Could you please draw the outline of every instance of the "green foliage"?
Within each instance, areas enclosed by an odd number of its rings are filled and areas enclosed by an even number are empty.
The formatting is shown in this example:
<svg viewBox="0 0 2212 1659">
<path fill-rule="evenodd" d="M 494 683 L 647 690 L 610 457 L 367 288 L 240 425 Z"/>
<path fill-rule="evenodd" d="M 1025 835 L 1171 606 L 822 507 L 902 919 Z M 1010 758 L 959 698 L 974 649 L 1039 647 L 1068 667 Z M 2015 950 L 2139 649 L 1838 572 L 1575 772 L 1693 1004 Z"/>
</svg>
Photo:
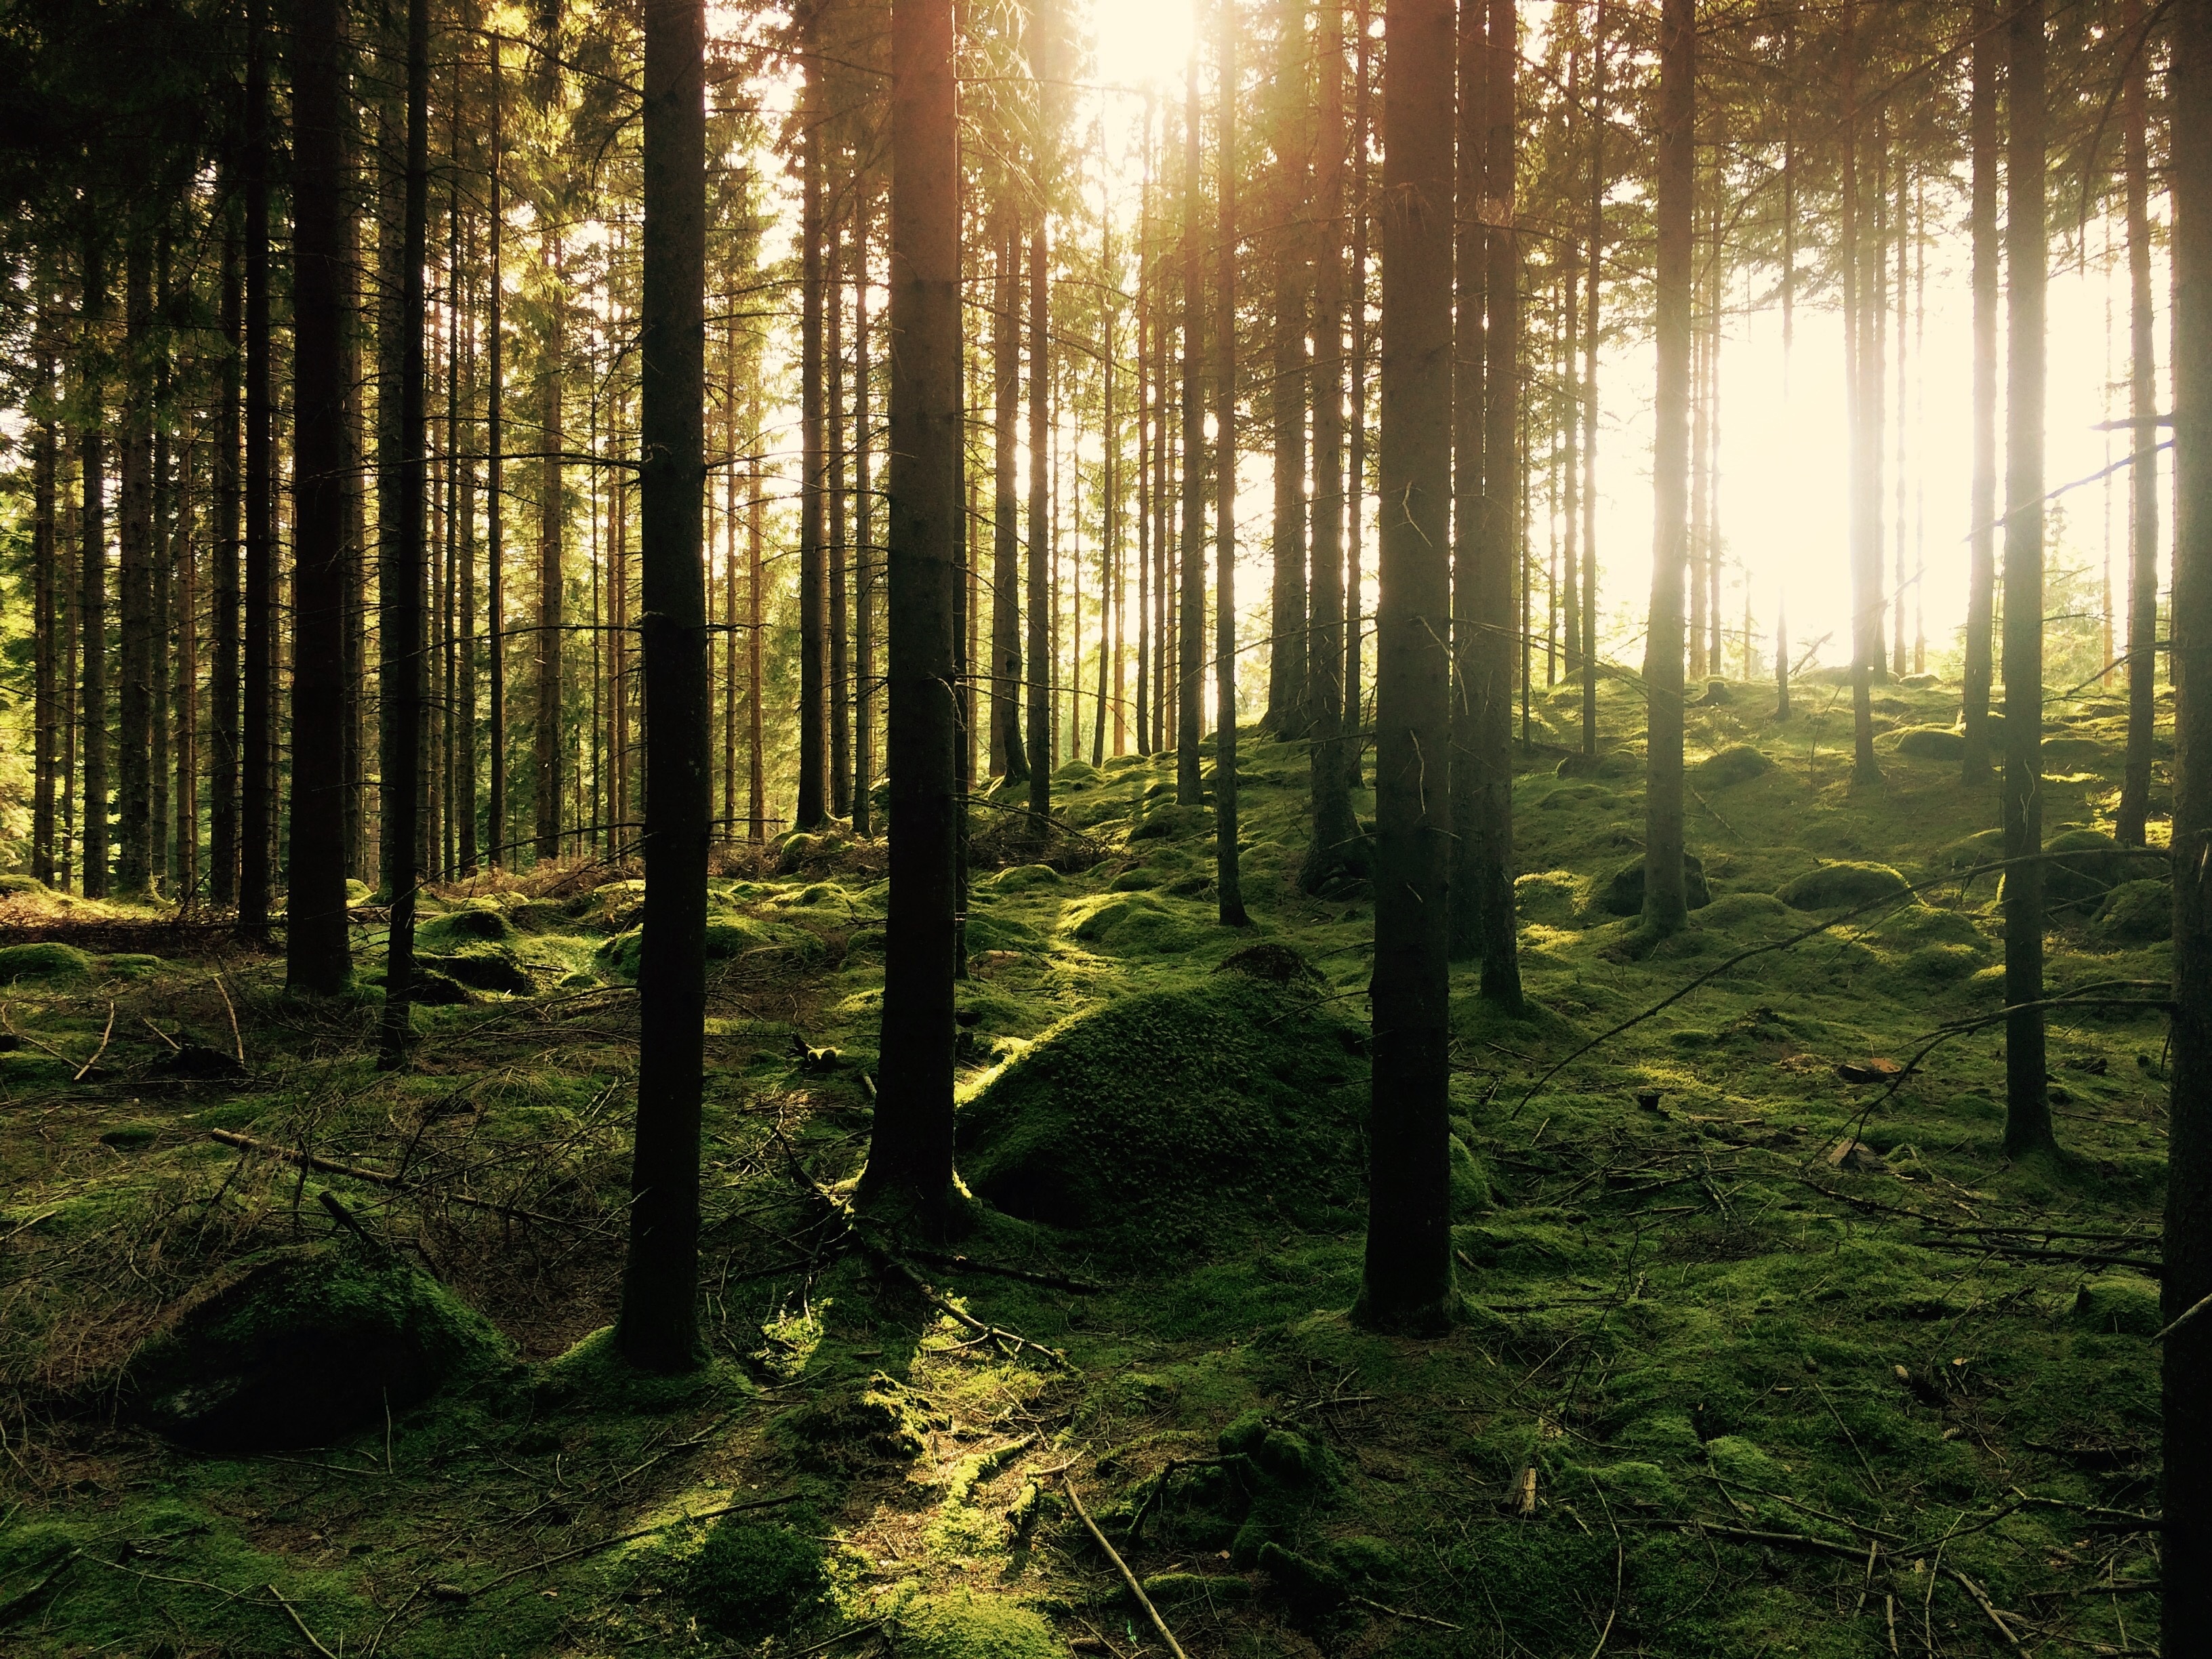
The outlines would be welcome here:
<svg viewBox="0 0 2212 1659">
<path fill-rule="evenodd" d="M 732 1515 L 716 1522 L 688 1567 L 686 1595 L 707 1626 L 726 1636 L 752 1641 L 813 1609 L 830 1587 L 820 1544 L 793 1526 L 761 1523 Z"/>
</svg>

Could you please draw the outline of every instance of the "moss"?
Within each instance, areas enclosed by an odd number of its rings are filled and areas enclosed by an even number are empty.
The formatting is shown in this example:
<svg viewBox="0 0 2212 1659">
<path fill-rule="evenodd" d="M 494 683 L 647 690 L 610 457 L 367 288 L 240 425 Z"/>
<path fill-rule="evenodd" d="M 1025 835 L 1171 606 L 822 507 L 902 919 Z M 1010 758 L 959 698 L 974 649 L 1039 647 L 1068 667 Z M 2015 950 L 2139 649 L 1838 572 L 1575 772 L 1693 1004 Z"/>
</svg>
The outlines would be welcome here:
<svg viewBox="0 0 2212 1659">
<path fill-rule="evenodd" d="M 1825 865 L 1791 879 L 1777 890 L 1775 897 L 1793 909 L 1806 911 L 1853 908 L 1893 898 L 1902 900 L 1908 896 L 1911 887 L 1899 872 L 1891 866 L 1868 861 L 1841 861 Z"/>
<path fill-rule="evenodd" d="M 1644 893 L 1644 860 L 1640 856 L 1618 866 L 1603 882 L 1598 891 L 1597 904 L 1606 914 L 1617 916 L 1634 916 L 1643 913 Z M 1689 908 L 1699 910 L 1711 902 L 1702 860 L 1693 854 L 1684 853 L 1686 884 Z"/>
<path fill-rule="evenodd" d="M 705 953 L 708 960 L 725 960 L 742 955 L 747 951 L 769 942 L 768 933 L 757 925 L 741 921 L 709 921 L 705 931 Z"/>
<path fill-rule="evenodd" d="M 1060 885 L 1064 879 L 1059 871 L 1045 864 L 1029 864 L 1013 866 L 999 872 L 988 884 L 994 891 L 1001 893 L 1018 893 L 1040 887 L 1050 887 Z"/>
<path fill-rule="evenodd" d="M 643 935 L 641 927 L 631 927 L 608 939 L 595 951 L 595 964 L 603 975 L 617 982 L 634 983 L 636 978 Z"/>
<path fill-rule="evenodd" d="M 705 1625 L 722 1635 L 753 1641 L 818 1606 L 830 1586 L 821 1545 L 791 1526 L 745 1522 L 738 1516 L 726 1516 L 716 1523 L 689 1566 L 685 1584 L 686 1596 Z"/>
<path fill-rule="evenodd" d="M 128 1363 L 124 1392 L 148 1424 L 179 1442 L 216 1449 L 318 1445 L 378 1420 L 386 1409 L 405 1409 L 452 1381 L 504 1363 L 507 1346 L 488 1324 L 428 1277 L 351 1243 L 342 1245 L 293 1247 L 246 1258 L 185 1298 Z"/>
<path fill-rule="evenodd" d="M 831 1388 L 808 1403 L 786 1414 L 783 1425 L 807 1463 L 826 1470 L 851 1472 L 877 1465 L 911 1462 L 926 1449 L 927 1416 L 908 1389 L 889 1376 L 878 1371 L 864 1383 Z"/>
<path fill-rule="evenodd" d="M 2146 944 L 2168 939 L 2172 937 L 2172 894 L 2169 884 L 2150 878 L 2118 883 L 2106 896 L 2094 917 L 2091 930 L 2097 938 L 2115 944 Z"/>
<path fill-rule="evenodd" d="M 2150 1337 L 2165 1327 L 2160 1286 L 2154 1281 L 2130 1274 L 2117 1274 L 2086 1282 L 2078 1290 L 2069 1316 L 2074 1323 L 2100 1332 Z"/>
<path fill-rule="evenodd" d="M 50 890 L 46 884 L 33 877 L 25 874 L 10 873 L 0 876 L 0 894 L 13 896 L 40 896 L 48 895 Z"/>
<path fill-rule="evenodd" d="M 1955 763 L 1964 752 L 1964 733 L 1953 728 L 1929 726 L 1905 727 L 1895 736 L 1894 753 L 1911 759 Z"/>
<path fill-rule="evenodd" d="M 1516 878 L 1515 884 L 1516 913 L 1521 921 L 1558 925 L 1571 921 L 1580 908 L 1581 880 L 1570 872 L 1557 870 L 1523 874 Z"/>
<path fill-rule="evenodd" d="M 1452 1212 L 1455 1221 L 1467 1221 L 1489 1211 L 1494 1202 L 1488 1177 L 1479 1160 L 1461 1138 L 1454 1134 L 1449 1142 L 1449 1178 Z"/>
<path fill-rule="evenodd" d="M 1308 1616 L 1341 1605 L 1350 1592 L 1343 1574 L 1334 1567 L 1287 1548 L 1273 1540 L 1261 1545 L 1255 1559 L 1297 1613 Z"/>
<path fill-rule="evenodd" d="M 156 976 L 166 965 L 158 956 L 143 953 L 114 953 L 101 958 L 100 967 L 108 975 L 135 980 L 147 980 Z"/>
<path fill-rule="evenodd" d="M 2051 910 L 2093 909 L 2131 872 L 2130 861 L 2111 836 L 2087 828 L 2076 827 L 2061 830 L 2046 840 L 2045 852 L 2062 855 L 2050 859 L 2044 866 L 2045 899 Z"/>
<path fill-rule="evenodd" d="M 92 958 L 77 948 L 61 943 L 49 941 L 0 946 L 0 984 L 29 981 L 68 981 L 90 978 L 94 971 Z"/>
<path fill-rule="evenodd" d="M 1169 1571 L 1149 1576 L 1140 1582 L 1146 1595 L 1158 1607 L 1169 1608 L 1194 1605 L 1210 1607 L 1248 1601 L 1254 1589 L 1250 1580 L 1230 1574 Z"/>
<path fill-rule="evenodd" d="M 482 945 L 441 955 L 418 954 L 416 959 L 418 972 L 425 969 L 472 989 L 527 995 L 534 991 L 537 984 L 527 969 L 505 947 L 495 945 Z"/>
<path fill-rule="evenodd" d="M 1066 1647 L 1042 1615 L 1011 1601 L 964 1594 L 923 1597 L 901 1608 L 896 1615 L 900 1654 L 914 1659 L 1065 1659 Z"/>
<path fill-rule="evenodd" d="M 955 1133 L 962 1170 L 977 1194 L 1011 1215 L 1103 1235 L 1139 1253 L 1218 1248 L 1265 1217 L 1334 1224 L 1358 1201 L 1360 1162 L 1356 1136 L 1364 1108 L 1360 1033 L 1316 1000 L 1232 973 L 1185 990 L 1154 991 L 1122 998 L 1060 1024 L 999 1073 L 959 1113 Z"/>
<path fill-rule="evenodd" d="M 141 1151 L 155 1143 L 161 1134 L 161 1125 L 143 1121 L 136 1121 L 114 1127 L 101 1133 L 98 1139 L 101 1144 L 125 1152 Z"/>
<path fill-rule="evenodd" d="M 966 946 L 971 953 L 995 951 L 1036 951 L 1043 948 L 1046 942 L 1042 935 L 1029 925 L 1013 918 L 971 911 L 966 920 Z"/>
<path fill-rule="evenodd" d="M 466 946 L 486 944 L 511 946 L 520 937 L 519 931 L 503 911 L 490 903 L 471 904 L 429 919 L 417 927 L 416 937 L 417 950 L 427 953 L 443 954 L 455 952 Z"/>
<path fill-rule="evenodd" d="M 1771 770 L 1773 763 L 1760 750 L 1748 744 L 1728 746 L 1698 762 L 1692 770 L 1696 781 L 1707 788 L 1720 789 L 1746 782 Z"/>
<path fill-rule="evenodd" d="M 1182 840 L 1212 833 L 1214 817 L 1211 810 L 1202 806 L 1189 806 L 1168 804 L 1154 807 L 1146 814 L 1130 831 L 1128 840 L 1133 843 L 1157 839 Z"/>
<path fill-rule="evenodd" d="M 1772 896 L 1757 893 L 1735 893 L 1719 896 L 1700 913 L 1698 927 L 1753 940 L 1774 936 L 1796 927 L 1785 906 Z"/>
<path fill-rule="evenodd" d="M 1149 867 L 1140 866 L 1121 872 L 1109 883 L 1109 890 L 1115 892 L 1147 891 L 1160 887 L 1165 878 L 1161 872 Z"/>
</svg>

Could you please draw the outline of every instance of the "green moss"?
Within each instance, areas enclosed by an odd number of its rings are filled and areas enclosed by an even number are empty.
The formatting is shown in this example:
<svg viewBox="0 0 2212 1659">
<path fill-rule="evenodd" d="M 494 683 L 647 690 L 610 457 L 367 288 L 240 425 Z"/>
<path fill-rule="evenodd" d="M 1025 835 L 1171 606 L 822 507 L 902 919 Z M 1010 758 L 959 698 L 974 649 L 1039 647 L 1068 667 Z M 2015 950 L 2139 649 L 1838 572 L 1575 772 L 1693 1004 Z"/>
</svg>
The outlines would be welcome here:
<svg viewBox="0 0 2212 1659">
<path fill-rule="evenodd" d="M 63 943 L 46 941 L 0 947 L 0 984 L 38 981 L 59 982 L 88 979 L 94 973 L 93 959 L 82 951 Z"/>
<path fill-rule="evenodd" d="M 970 954 L 991 951 L 1036 951 L 1045 948 L 1045 938 L 1034 928 L 1017 919 L 971 910 L 966 921 L 966 943 Z"/>
<path fill-rule="evenodd" d="M 922 1597 L 902 1607 L 896 1615 L 900 1654 L 915 1659 L 1065 1659 L 1066 1647 L 1041 1615 L 1012 1601 L 963 1594 Z"/>
<path fill-rule="evenodd" d="M 1210 808 L 1175 805 L 1171 803 L 1152 807 L 1130 831 L 1128 839 L 1133 843 L 1158 839 L 1183 840 L 1212 833 L 1213 815 Z"/>
<path fill-rule="evenodd" d="M 1060 885 L 1064 880 L 1059 871 L 1045 864 L 1028 864 L 1009 867 L 989 879 L 988 884 L 994 891 L 1001 893 L 1018 893 L 1037 888 Z"/>
<path fill-rule="evenodd" d="M 1955 763 L 1964 752 L 1964 733 L 1953 728 L 1929 726 L 1905 727 L 1894 737 L 1894 753 L 1911 759 Z"/>
<path fill-rule="evenodd" d="M 1909 895 L 1910 885 L 1895 868 L 1885 864 L 1848 860 L 1826 864 L 1790 880 L 1776 891 L 1776 898 L 1794 910 L 1812 911 L 1852 908 L 1893 898 L 1902 900 Z"/>
<path fill-rule="evenodd" d="M 1771 769 L 1772 763 L 1760 750 L 1748 744 L 1728 746 L 1698 762 L 1692 769 L 1692 776 L 1700 786 L 1713 789 L 1725 788 L 1747 781 Z"/>
<path fill-rule="evenodd" d="M 1599 888 L 1597 903 L 1607 915 L 1626 917 L 1641 915 L 1644 908 L 1645 869 L 1644 858 L 1640 856 L 1618 866 Z M 1711 896 L 1706 880 L 1704 864 L 1696 855 L 1684 853 L 1686 885 L 1689 908 L 1700 909 L 1711 902 Z"/>
<path fill-rule="evenodd" d="M 166 965 L 159 957 L 144 953 L 114 953 L 101 958 L 100 966 L 110 975 L 135 980 L 151 979 L 161 972 Z"/>
<path fill-rule="evenodd" d="M 1480 1161 L 1460 1137 L 1454 1135 L 1449 1139 L 1449 1178 L 1452 1214 L 1455 1221 L 1467 1221 L 1492 1209 L 1493 1200 L 1489 1179 Z"/>
<path fill-rule="evenodd" d="M 1188 990 L 1149 992 L 1120 999 L 1058 1026 L 998 1073 L 959 1113 L 956 1132 L 960 1166 L 976 1193 L 1016 1217 L 1096 1232 L 1142 1253 L 1218 1246 L 1267 1218 L 1334 1224 L 1358 1201 L 1361 1166 L 1356 1132 L 1364 1108 L 1360 1033 L 1315 1000 L 1237 975 L 1220 975 Z"/>
<path fill-rule="evenodd" d="M 1158 1607 L 1168 1608 L 1187 1606 L 1214 1607 L 1243 1603 L 1250 1600 L 1254 1588 L 1249 1579 L 1230 1574 L 1170 1571 L 1148 1576 L 1140 1582 L 1147 1597 Z"/>
<path fill-rule="evenodd" d="M 477 902 L 428 919 L 416 928 L 416 941 L 418 951 L 432 954 L 454 953 L 467 946 L 484 945 L 511 945 L 520 937 L 518 930 L 502 910 L 490 902 Z"/>
<path fill-rule="evenodd" d="M 820 1543 L 790 1526 L 745 1522 L 737 1516 L 717 1522 L 687 1570 L 685 1595 L 703 1623 L 720 1634 L 754 1641 L 817 1607 L 830 1586 Z"/>
<path fill-rule="evenodd" d="M 705 953 L 708 960 L 725 960 L 742 955 L 748 951 L 769 942 L 767 932 L 757 925 L 743 921 L 709 921 L 705 931 Z"/>
<path fill-rule="evenodd" d="M 2164 1328 L 2160 1289 L 2156 1282 L 2131 1274 L 2115 1274 L 2087 1282 L 2079 1288 L 2069 1316 L 2075 1323 L 2099 1332 L 2150 1337 Z"/>
<path fill-rule="evenodd" d="M 2131 871 L 2130 861 L 2111 836 L 2088 828 L 2063 829 L 2046 840 L 2045 852 L 2062 855 L 2051 859 L 2044 865 L 2045 902 L 2054 910 L 2094 908 L 2126 877 L 2150 866 L 2147 863 Z"/>
<path fill-rule="evenodd" d="M 2142 879 L 2121 882 L 2107 894 L 2093 919 L 2092 933 L 2100 939 L 2113 944 L 2145 944 L 2168 939 L 2172 937 L 2172 892 L 2169 884 L 2160 880 Z"/>
</svg>

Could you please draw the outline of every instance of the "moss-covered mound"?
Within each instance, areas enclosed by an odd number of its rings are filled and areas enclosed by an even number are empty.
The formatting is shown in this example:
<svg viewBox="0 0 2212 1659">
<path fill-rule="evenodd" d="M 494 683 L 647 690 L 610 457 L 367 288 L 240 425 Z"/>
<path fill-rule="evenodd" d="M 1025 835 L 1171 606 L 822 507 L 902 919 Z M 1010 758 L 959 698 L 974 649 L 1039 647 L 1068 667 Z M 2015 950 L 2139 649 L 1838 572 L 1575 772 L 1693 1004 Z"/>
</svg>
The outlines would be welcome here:
<svg viewBox="0 0 2212 1659">
<path fill-rule="evenodd" d="M 914 1659 L 1062 1659 L 1067 1650 L 1042 1615 L 1009 1601 L 962 1595 L 924 1597 L 903 1607 L 897 1616 L 900 1654 Z"/>
<path fill-rule="evenodd" d="M 1644 860 L 1641 856 L 1617 867 L 1598 891 L 1598 907 L 1607 915 L 1624 917 L 1641 915 L 1644 906 Z M 1685 852 L 1684 863 L 1688 908 L 1701 909 L 1711 902 L 1711 896 L 1701 860 Z"/>
<path fill-rule="evenodd" d="M 1930 726 L 1908 727 L 1899 733 L 1895 744 L 1895 753 L 1905 757 L 1935 761 L 1956 761 L 1962 756 L 1964 746 L 1964 734 L 1956 729 Z"/>
<path fill-rule="evenodd" d="M 2045 842 L 2045 852 L 2057 855 L 2045 864 L 2045 900 L 2051 908 L 2094 908 L 2130 874 L 2140 874 L 2154 867 L 2147 861 L 2130 870 L 2131 861 L 2111 836 L 2097 830 L 2080 827 L 2061 830 Z"/>
<path fill-rule="evenodd" d="M 1749 744 L 1728 746 L 1698 763 L 1692 771 L 1697 782 L 1706 788 L 1723 788 L 1749 781 L 1771 769 L 1773 763 L 1760 750 Z"/>
<path fill-rule="evenodd" d="M 816 1607 L 830 1586 L 821 1546 L 815 1539 L 789 1525 L 767 1524 L 732 1515 L 717 1522 L 690 1565 L 684 1589 L 702 1622 L 718 1633 L 744 1640 L 755 1640 Z"/>
<path fill-rule="evenodd" d="M 2112 944 L 2144 944 L 2167 939 L 2172 937 L 2172 892 L 2167 882 L 2142 879 L 2122 882 L 2107 894 L 2093 920 L 2091 932 L 2100 939 Z"/>
<path fill-rule="evenodd" d="M 1024 1218 L 1095 1232 L 1137 1254 L 1218 1247 L 1262 1221 L 1317 1227 L 1353 1224 L 1361 1188 L 1357 1131 L 1364 1103 L 1364 1032 L 1301 990 L 1230 972 L 1191 989 L 1157 991 L 1121 999 L 1060 1025 L 998 1074 L 960 1113 L 956 1134 L 961 1168 L 974 1190 L 1001 1210 Z"/>
<path fill-rule="evenodd" d="M 235 1451 L 324 1444 L 419 1402 L 449 1382 L 502 1363 L 507 1345 L 490 1326 L 426 1276 L 356 1245 L 290 1247 L 243 1259 L 180 1304 L 128 1363 L 125 1390 L 143 1421 L 174 1440 L 210 1450 Z"/>
<path fill-rule="evenodd" d="M 1893 866 L 1873 862 L 1844 861 L 1823 866 L 1791 879 L 1777 890 L 1776 898 L 1791 908 L 1805 911 L 1851 908 L 1890 899 L 1905 899 L 1911 886 Z"/>
<path fill-rule="evenodd" d="M 511 946 L 520 937 L 519 930 L 501 910 L 489 905 L 471 905 L 426 919 L 416 929 L 416 942 L 419 951 L 441 954 L 458 951 L 467 945 L 486 944 Z"/>
<path fill-rule="evenodd" d="M 65 981 L 90 978 L 94 969 L 91 957 L 76 947 L 56 942 L 39 942 L 0 947 L 0 984 L 33 981 Z"/>
</svg>

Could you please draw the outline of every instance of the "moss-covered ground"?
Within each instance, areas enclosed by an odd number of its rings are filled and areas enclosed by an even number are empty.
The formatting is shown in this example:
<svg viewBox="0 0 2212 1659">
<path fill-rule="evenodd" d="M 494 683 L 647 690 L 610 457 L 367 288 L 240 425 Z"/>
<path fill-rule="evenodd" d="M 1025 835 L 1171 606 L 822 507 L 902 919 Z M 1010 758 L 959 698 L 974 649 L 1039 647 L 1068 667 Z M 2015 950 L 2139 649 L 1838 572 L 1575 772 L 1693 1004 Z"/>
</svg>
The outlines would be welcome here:
<svg viewBox="0 0 2212 1659">
<path fill-rule="evenodd" d="M 1308 771 L 1303 744 L 1245 744 L 1245 933 L 1213 927 L 1207 812 L 1174 807 L 1169 762 L 1069 767 L 1057 792 L 1077 836 L 1037 863 L 983 834 L 958 1008 L 973 1229 L 948 1246 L 854 1237 L 817 1193 L 856 1174 L 869 1126 L 884 901 L 881 847 L 811 837 L 733 863 L 714 885 L 702 1370 L 674 1381 L 632 1375 L 610 1348 L 627 1181 L 639 884 L 577 865 L 438 894 L 421 944 L 434 988 L 411 1070 L 374 1068 L 377 912 L 359 911 L 362 992 L 327 1004 L 287 996 L 265 953 L 151 955 L 163 917 L 9 889 L 5 921 L 99 926 L 0 951 L 0 1650 L 13 1655 L 1032 1655 L 1165 1651 L 1072 1507 L 1079 1497 L 1192 1655 L 1717 1656 L 2154 1650 L 2157 1216 L 2163 1165 L 2162 1029 L 2160 997 L 2159 865 L 2109 853 L 2124 716 L 2116 702 L 2054 704 L 2044 817 L 2081 855 L 2051 944 L 2053 1097 L 2065 1155 L 2023 1165 L 2002 1155 L 1998 1000 L 1993 793 L 1958 783 L 1944 688 L 1880 691 L 1883 784 L 1849 786 L 1849 695 L 1808 684 L 1778 725 L 1768 688 L 1737 686 L 1693 709 L 1691 840 L 1710 895 L 1691 932 L 1639 955 L 1617 888 L 1641 847 L 1643 777 L 1633 696 L 1607 682 L 1602 763 L 1559 769 L 1577 694 L 1544 698 L 1515 794 L 1527 1013 L 1510 1018 L 1455 989 L 1454 1237 L 1467 1317 L 1436 1340 L 1369 1335 L 1346 1320 L 1360 1275 L 1370 898 L 1297 895 Z M 294 1413 L 231 1409 L 220 1445 L 179 1436 L 178 1404 L 216 1410 L 324 1364 L 348 1370 L 311 1444 Z M 1749 959 L 1548 1074 L 1584 1044 L 1741 953 L 1834 917 L 1814 905 L 1872 906 L 1841 926 Z M 1900 1087 L 1889 1071 L 1955 1025 Z"/>
</svg>

